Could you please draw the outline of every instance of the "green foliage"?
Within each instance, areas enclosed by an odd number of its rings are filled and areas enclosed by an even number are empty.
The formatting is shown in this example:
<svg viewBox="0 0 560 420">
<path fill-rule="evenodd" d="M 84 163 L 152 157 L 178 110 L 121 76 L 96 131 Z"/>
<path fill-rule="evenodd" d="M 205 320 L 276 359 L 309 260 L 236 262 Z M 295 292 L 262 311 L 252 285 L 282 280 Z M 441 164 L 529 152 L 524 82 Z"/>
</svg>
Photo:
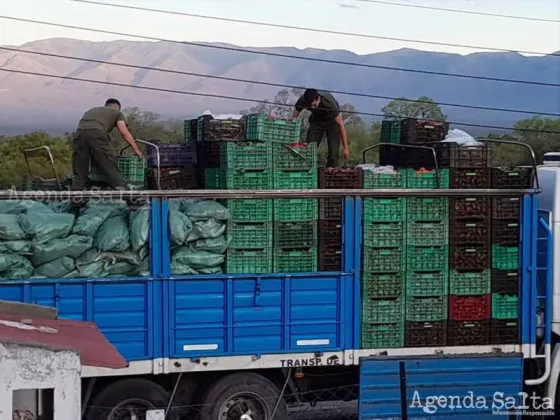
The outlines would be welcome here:
<svg viewBox="0 0 560 420">
<path fill-rule="evenodd" d="M 381 110 L 386 117 L 393 118 L 411 118 L 426 119 L 440 121 L 446 121 L 447 117 L 440 108 L 431 98 L 424 96 L 418 98 L 417 102 L 413 102 L 404 98 L 397 99 L 390 102 Z"/>
</svg>

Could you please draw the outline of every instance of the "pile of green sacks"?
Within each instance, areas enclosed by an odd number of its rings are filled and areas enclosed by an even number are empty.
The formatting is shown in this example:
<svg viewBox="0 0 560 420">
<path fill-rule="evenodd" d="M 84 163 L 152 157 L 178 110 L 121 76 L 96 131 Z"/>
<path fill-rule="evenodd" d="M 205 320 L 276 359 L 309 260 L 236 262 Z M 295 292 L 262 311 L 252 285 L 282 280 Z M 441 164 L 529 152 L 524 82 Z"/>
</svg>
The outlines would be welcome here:
<svg viewBox="0 0 560 420">
<path fill-rule="evenodd" d="M 169 203 L 169 228 L 171 247 L 171 274 L 176 275 L 207 274 L 222 274 L 226 251 L 232 239 L 226 234 L 227 222 L 231 216 L 229 210 L 215 201 L 191 199 L 172 199 Z"/>
<path fill-rule="evenodd" d="M 77 217 L 72 213 L 68 202 L 46 203 L 35 201 L 0 201 L 0 279 L 49 278 L 92 278 L 122 276 L 149 276 L 149 247 L 150 209 L 146 206 L 134 211 L 130 211 L 126 202 L 120 200 L 88 202 L 79 211 Z"/>
</svg>

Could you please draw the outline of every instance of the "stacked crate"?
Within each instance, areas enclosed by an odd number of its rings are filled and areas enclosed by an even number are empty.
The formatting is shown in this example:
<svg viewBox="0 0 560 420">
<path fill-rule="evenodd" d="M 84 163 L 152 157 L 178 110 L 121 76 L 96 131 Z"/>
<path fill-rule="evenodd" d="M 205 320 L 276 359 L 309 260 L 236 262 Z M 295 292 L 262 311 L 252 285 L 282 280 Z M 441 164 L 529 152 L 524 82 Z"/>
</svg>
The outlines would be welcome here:
<svg viewBox="0 0 560 420">
<path fill-rule="evenodd" d="M 450 295 L 448 337 L 448 344 L 456 346 L 488 344 L 491 313 L 490 279 L 491 263 L 490 233 L 491 229 L 490 210 L 490 199 L 486 197 L 459 197 L 451 199 L 450 282 Z M 489 150 L 485 145 L 463 146 L 452 144 L 448 150 L 450 158 L 452 188 L 489 188 Z"/>
<path fill-rule="evenodd" d="M 387 348 L 404 346 L 405 326 L 405 298 L 404 294 L 405 278 L 406 245 L 405 232 L 407 199 L 390 197 L 384 198 L 371 197 L 364 199 L 363 214 L 363 260 L 362 287 L 362 320 L 361 343 L 363 348 Z M 363 171 L 364 189 L 401 189 L 406 187 L 406 172 L 401 170 L 393 173 L 376 173 L 367 169 Z"/>
<path fill-rule="evenodd" d="M 319 271 L 340 271 L 343 269 L 342 260 L 342 247 L 343 239 L 342 234 L 344 198 L 336 197 L 334 198 L 324 198 L 319 200 L 319 261 L 318 265 Z M 362 169 L 321 168 L 319 172 L 319 189 L 357 189 L 362 188 L 363 181 L 362 179 L 363 173 Z"/>
<path fill-rule="evenodd" d="M 520 276 L 520 233 L 521 201 L 520 197 L 494 197 L 492 205 L 492 314 L 490 340 L 492 344 L 501 344 L 518 343 L 519 337 L 518 331 Z M 531 171 L 527 168 L 511 171 L 492 168 L 492 188 L 531 188 Z"/>
</svg>

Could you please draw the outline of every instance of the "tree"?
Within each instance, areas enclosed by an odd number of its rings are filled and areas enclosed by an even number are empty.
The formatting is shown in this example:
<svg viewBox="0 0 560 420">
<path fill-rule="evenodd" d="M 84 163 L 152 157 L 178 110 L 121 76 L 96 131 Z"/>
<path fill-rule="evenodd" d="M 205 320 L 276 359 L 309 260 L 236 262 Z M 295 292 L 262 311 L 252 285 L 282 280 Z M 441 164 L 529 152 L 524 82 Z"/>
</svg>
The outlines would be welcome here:
<svg viewBox="0 0 560 420">
<path fill-rule="evenodd" d="M 417 102 L 410 101 L 403 97 L 389 102 L 382 110 L 383 114 L 388 118 L 410 118 L 425 119 L 439 121 L 446 121 L 447 117 L 440 108 L 431 98 L 424 96 L 418 98 Z"/>
</svg>

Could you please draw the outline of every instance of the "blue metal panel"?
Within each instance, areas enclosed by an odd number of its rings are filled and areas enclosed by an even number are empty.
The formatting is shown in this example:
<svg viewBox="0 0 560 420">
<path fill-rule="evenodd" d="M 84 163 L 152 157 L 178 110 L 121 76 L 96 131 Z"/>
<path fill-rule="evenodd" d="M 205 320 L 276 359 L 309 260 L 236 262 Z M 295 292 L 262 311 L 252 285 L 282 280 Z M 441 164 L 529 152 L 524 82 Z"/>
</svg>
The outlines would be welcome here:
<svg viewBox="0 0 560 420">
<path fill-rule="evenodd" d="M 344 277 L 345 286 L 342 290 L 347 294 L 340 299 L 344 302 L 349 302 L 344 304 L 345 315 L 345 319 L 350 320 L 354 319 L 355 308 L 353 304 L 354 286 L 357 277 L 356 254 L 362 255 L 356 248 L 356 237 L 357 229 L 356 225 L 355 208 L 356 204 L 354 199 L 348 197 L 344 199 L 342 228 L 343 240 L 342 248 L 343 256 L 343 271 L 350 274 Z M 345 335 L 345 340 L 344 347 L 349 349 L 354 347 L 354 343 L 353 328 L 349 328 L 351 333 Z"/>
<path fill-rule="evenodd" d="M 534 321 L 535 313 L 532 302 L 534 294 L 533 288 L 535 271 L 534 266 L 533 250 L 536 248 L 535 230 L 536 226 L 536 216 L 534 213 L 534 202 L 531 196 L 525 196 L 522 201 L 521 231 L 520 240 L 520 273 L 521 277 L 520 286 L 520 293 L 521 307 L 520 316 L 521 340 L 522 344 L 527 344 L 534 343 L 535 339 L 534 328 Z"/>
<path fill-rule="evenodd" d="M 544 329 L 544 344 L 551 344 L 552 322 L 552 306 L 554 290 L 553 289 L 553 262 L 554 262 L 552 233 L 551 226 L 551 216 L 550 212 L 544 211 L 539 211 L 538 229 L 537 236 L 537 255 L 536 272 L 537 278 L 536 287 L 537 291 L 535 304 L 539 311 L 544 313 L 544 324 L 535 324 L 536 329 Z"/>
<path fill-rule="evenodd" d="M 353 317 L 353 344 L 352 348 L 357 349 L 361 348 L 361 286 L 362 264 L 362 235 L 363 231 L 362 204 L 362 198 L 356 197 L 354 205 L 354 223 L 353 227 L 354 239 L 354 262 L 353 285 L 353 306 L 354 310 Z"/>
<path fill-rule="evenodd" d="M 128 361 L 150 359 L 154 357 L 154 343 L 158 338 L 153 334 L 158 332 L 154 330 L 153 317 L 153 280 L 145 278 L 103 279 L 44 280 L 14 281 L 3 282 L 0 288 L 0 299 L 11 301 L 56 307 L 60 318 L 73 320 L 94 322 L 111 342 Z"/>
<path fill-rule="evenodd" d="M 325 273 L 307 273 L 303 274 L 283 275 L 193 276 L 168 280 L 169 312 L 169 357 L 192 357 L 228 355 L 342 350 L 352 329 L 350 320 L 346 320 L 346 307 L 352 303 L 346 298 L 352 294 L 346 290 L 345 275 Z"/>
<path fill-rule="evenodd" d="M 513 398 L 519 404 L 519 394 L 522 390 L 523 370 L 522 354 L 497 356 L 492 355 L 464 357 L 384 358 L 374 358 L 362 360 L 360 368 L 360 419 L 365 420 L 397 418 L 418 419 L 443 419 L 447 418 L 458 419 L 494 419 L 493 410 L 503 408 L 500 404 L 508 398 Z M 446 404 L 438 404 L 439 397 L 445 397 Z M 474 399 L 474 404 L 470 404 L 471 394 Z M 480 405 L 484 399 L 485 406 Z"/>
</svg>

